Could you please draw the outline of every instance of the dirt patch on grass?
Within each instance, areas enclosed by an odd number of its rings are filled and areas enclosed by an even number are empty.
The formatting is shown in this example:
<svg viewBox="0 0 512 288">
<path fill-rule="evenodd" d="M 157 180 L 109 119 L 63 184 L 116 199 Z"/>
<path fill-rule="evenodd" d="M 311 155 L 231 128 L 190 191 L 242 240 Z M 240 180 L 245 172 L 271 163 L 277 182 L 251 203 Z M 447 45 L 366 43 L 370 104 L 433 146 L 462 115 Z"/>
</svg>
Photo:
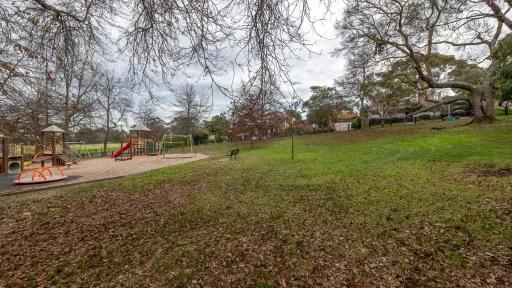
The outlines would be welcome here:
<svg viewBox="0 0 512 288">
<path fill-rule="evenodd" d="M 507 167 L 503 168 L 491 168 L 483 169 L 478 172 L 478 175 L 480 176 L 489 177 L 487 176 L 501 177 L 505 177 L 512 176 L 512 167 Z"/>
<path fill-rule="evenodd" d="M 479 177 L 497 177 L 499 178 L 512 176 L 512 167 L 491 167 L 475 168 L 473 167 L 466 170 L 466 173 L 472 174 Z"/>
</svg>

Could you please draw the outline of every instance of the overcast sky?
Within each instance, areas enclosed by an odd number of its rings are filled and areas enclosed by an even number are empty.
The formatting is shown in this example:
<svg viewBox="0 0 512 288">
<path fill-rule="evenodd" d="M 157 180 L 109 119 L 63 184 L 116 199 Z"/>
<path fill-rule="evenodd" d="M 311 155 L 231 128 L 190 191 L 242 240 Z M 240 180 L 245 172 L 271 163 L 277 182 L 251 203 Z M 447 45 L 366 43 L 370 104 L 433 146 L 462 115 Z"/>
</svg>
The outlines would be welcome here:
<svg viewBox="0 0 512 288">
<path fill-rule="evenodd" d="M 344 59 L 332 57 L 330 54 L 339 45 L 340 41 L 336 37 L 334 26 L 336 19 L 340 18 L 343 11 L 343 7 L 341 1 L 335 1 L 339 3 L 333 5 L 330 13 L 325 16 L 325 20 L 316 23 L 316 28 L 321 37 L 312 33 L 307 35 L 309 41 L 315 43 L 311 48 L 315 53 L 310 53 L 306 51 L 299 53 L 301 59 L 292 59 L 288 62 L 292 65 L 291 70 L 292 80 L 299 83 L 294 88 L 302 99 L 308 99 L 310 94 L 309 87 L 315 85 L 324 85 L 328 86 L 333 84 L 333 79 L 338 77 L 342 74 L 344 67 Z M 168 120 L 172 113 L 175 109 L 172 104 L 174 101 L 174 95 L 162 87 L 155 87 L 153 93 L 158 96 L 163 100 L 157 115 Z M 210 88 L 210 80 L 203 78 L 191 78 L 179 77 L 175 79 L 173 86 L 177 87 L 186 82 L 192 83 L 210 95 L 212 91 Z M 208 117 L 227 111 L 229 103 L 229 99 L 220 93 L 214 90 L 213 93 L 213 107 L 211 112 Z M 240 80 L 246 75 L 234 75 L 231 73 L 216 77 L 224 85 L 238 87 Z M 312 13 L 317 19 L 321 17 L 325 11 L 320 8 L 310 7 L 313 9 Z M 289 88 L 283 87 L 285 94 Z M 142 94 L 139 98 L 145 97 Z"/>
</svg>

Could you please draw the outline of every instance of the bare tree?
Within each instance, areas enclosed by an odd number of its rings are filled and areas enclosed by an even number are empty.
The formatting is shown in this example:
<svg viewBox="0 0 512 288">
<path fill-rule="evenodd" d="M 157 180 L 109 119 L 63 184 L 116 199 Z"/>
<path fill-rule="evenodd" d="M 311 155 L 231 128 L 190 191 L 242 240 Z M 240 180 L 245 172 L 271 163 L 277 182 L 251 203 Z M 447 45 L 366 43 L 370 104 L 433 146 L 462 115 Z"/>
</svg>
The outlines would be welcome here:
<svg viewBox="0 0 512 288">
<path fill-rule="evenodd" d="M 151 130 L 151 134 L 154 139 L 161 139 L 165 134 L 169 134 L 170 132 L 170 124 L 167 122 L 158 117 L 154 117 L 156 118 L 150 118 L 146 125 Z"/>
<path fill-rule="evenodd" d="M 315 30 L 314 24 L 316 20 L 310 13 L 309 1 L 303 0 L 287 0 L 283 1 L 267 0 L 205 1 L 132 0 L 34 0 L 20 1 L 0 0 L 0 19 L 2 31 L 1 42 L 11 47 L 18 43 L 39 56 L 39 65 L 26 65 L 36 68 L 41 75 L 50 75 L 43 84 L 46 99 L 51 97 L 51 79 L 56 79 L 56 74 L 61 72 L 64 80 L 63 90 L 69 90 L 70 77 L 74 75 L 69 67 L 79 59 L 105 54 L 108 49 L 107 44 L 121 44 L 122 51 L 128 55 L 133 79 L 143 79 L 146 84 L 158 74 L 168 83 L 178 73 L 186 73 L 191 65 L 194 70 L 199 67 L 202 73 L 210 77 L 214 85 L 227 95 L 230 91 L 216 80 L 217 75 L 237 66 L 251 76 L 263 72 L 282 82 L 293 83 L 289 76 L 287 59 L 298 56 L 298 49 L 309 49 L 310 45 L 305 39 L 305 34 Z M 1 53 L 0 60 L 16 66 L 16 59 L 7 59 Z M 328 9 L 330 1 L 318 1 Z M 119 39 L 111 39 L 110 35 L 120 34 Z M 255 72 L 251 67 L 259 67 Z"/>
<path fill-rule="evenodd" d="M 127 120 L 127 115 L 132 105 L 132 96 L 128 87 L 122 79 L 117 77 L 113 71 L 106 71 L 100 79 L 99 88 L 97 99 L 98 103 L 102 110 L 101 116 L 103 114 L 105 133 L 103 143 L 103 147 L 104 153 L 106 153 L 108 141 L 110 140 L 110 132 L 111 128 L 117 128 L 120 123 Z"/>
<path fill-rule="evenodd" d="M 272 112 L 278 111 L 281 106 L 279 100 L 282 96 L 279 90 L 276 89 L 277 85 L 272 83 L 268 80 L 264 81 L 258 80 L 254 80 L 250 82 L 242 84 L 239 95 L 233 100 L 231 110 L 231 133 L 236 134 L 248 134 L 250 137 L 258 135 L 260 136 L 265 134 L 266 126 L 264 119 L 265 116 Z M 259 83 L 265 86 L 256 85 L 253 83 Z"/>
<path fill-rule="evenodd" d="M 194 133 L 206 114 L 210 111 L 211 107 L 210 100 L 206 94 L 197 91 L 197 89 L 191 84 L 189 83 L 182 86 L 179 90 L 176 96 L 175 102 L 173 103 L 175 107 L 179 109 L 174 116 L 174 120 L 175 128 L 187 134 L 194 134 Z"/>
<path fill-rule="evenodd" d="M 372 72 L 375 64 L 374 61 L 374 51 L 367 48 L 369 47 L 363 47 L 356 51 L 352 51 L 352 53 L 346 53 L 345 56 L 348 56 L 348 60 L 345 72 L 340 78 L 335 80 L 335 85 L 341 89 L 341 94 L 343 97 L 356 98 L 359 103 L 359 112 L 361 118 L 366 118 L 366 113 L 365 102 L 369 100 L 369 98 L 366 87 L 367 78 Z"/>
<path fill-rule="evenodd" d="M 60 124 L 66 129 L 78 127 L 91 116 L 95 101 L 92 93 L 96 75 L 92 64 L 95 57 L 94 50 L 102 47 L 100 36 L 103 30 L 99 23 L 109 18 L 104 16 L 111 1 L 88 0 L 80 1 L 69 1 L 65 0 L 55 1 L 32 0 L 30 1 L 0 1 L 0 24 L 2 32 L 0 34 L 0 62 L 2 67 L 0 73 L 0 98 L 16 107 L 6 121 L 17 130 L 24 130 L 38 136 L 41 125 Z M 31 115 L 21 120 L 16 116 L 16 110 Z M 2 72 L 7 72 L 4 78 Z"/>
<path fill-rule="evenodd" d="M 140 99 L 138 103 L 137 108 L 134 112 L 135 118 L 137 121 L 147 126 L 150 120 L 156 118 L 157 106 L 160 100 L 157 98 L 150 95 L 149 94 L 146 98 L 142 99 Z"/>
<path fill-rule="evenodd" d="M 288 74 L 287 58 L 297 57 L 297 51 L 302 48 L 308 49 L 310 43 L 305 40 L 305 33 L 314 29 L 313 24 L 316 20 L 311 16 L 308 0 L 287 0 L 283 1 L 267 0 L 203 1 L 134 0 L 131 13 L 130 24 L 124 35 L 125 49 L 131 56 L 131 71 L 137 74 L 140 70 L 144 76 L 151 77 L 155 68 L 159 68 L 164 78 L 171 78 L 177 73 L 182 72 L 191 64 L 199 66 L 204 74 L 212 78 L 212 83 L 225 93 L 229 93 L 228 89 L 217 82 L 215 75 L 226 72 L 226 67 L 237 66 L 247 71 L 251 77 L 262 72 L 271 74 L 276 78 L 288 83 L 293 83 Z M 252 67 L 259 67 L 255 72 Z M 331 1 L 320 1 L 327 4 Z"/>
<path fill-rule="evenodd" d="M 65 131 L 76 128 L 80 126 L 93 116 L 95 110 L 96 98 L 95 92 L 96 88 L 99 84 L 99 76 L 101 72 L 99 65 L 93 62 L 91 58 L 82 59 L 76 58 L 71 58 L 69 63 L 63 63 L 60 67 L 62 71 L 57 78 L 61 84 L 57 84 L 55 94 L 56 102 L 54 103 L 56 111 L 60 117 L 60 123 Z"/>
<path fill-rule="evenodd" d="M 230 90 L 217 82 L 217 75 L 231 69 L 238 69 L 251 76 L 267 73 L 256 86 L 264 87 L 280 81 L 294 84 L 288 74 L 287 58 L 296 57 L 298 49 L 309 49 L 310 45 L 305 39 L 305 33 L 314 28 L 315 19 L 311 16 L 308 0 L 287 0 L 283 1 L 265 0 L 209 1 L 126 0 L 32 0 L 22 1 L 0 0 L 0 121 L 2 126 L 13 130 L 23 130 L 35 135 L 44 125 L 57 124 L 71 130 L 79 128 L 93 115 L 95 83 L 99 74 L 93 64 L 104 60 L 109 51 L 121 52 L 129 56 L 132 75 L 145 83 L 159 74 L 166 82 L 171 81 L 176 73 L 186 73 L 199 67 L 202 74 L 210 77 L 212 84 L 228 95 Z M 154 101 L 146 101 L 139 105 L 138 118 L 146 124 L 155 108 Z M 113 40 L 111 36 L 117 34 L 121 36 Z M 319 1 L 326 4 L 327 9 L 329 1 Z"/>
</svg>

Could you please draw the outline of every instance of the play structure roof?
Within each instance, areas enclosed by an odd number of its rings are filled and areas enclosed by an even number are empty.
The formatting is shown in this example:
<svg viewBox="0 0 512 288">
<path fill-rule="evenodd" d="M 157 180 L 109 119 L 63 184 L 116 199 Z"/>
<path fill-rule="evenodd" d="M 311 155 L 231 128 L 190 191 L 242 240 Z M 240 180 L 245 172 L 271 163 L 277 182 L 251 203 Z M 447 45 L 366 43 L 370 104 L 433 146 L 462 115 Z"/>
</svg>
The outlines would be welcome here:
<svg viewBox="0 0 512 288">
<path fill-rule="evenodd" d="M 149 128 L 142 124 L 137 124 L 139 125 L 136 125 L 129 130 L 132 131 L 146 131 L 151 132 L 151 130 Z"/>
<path fill-rule="evenodd" d="M 52 125 L 42 130 L 42 132 L 51 132 L 60 133 L 64 133 L 65 131 L 55 125 Z"/>
</svg>

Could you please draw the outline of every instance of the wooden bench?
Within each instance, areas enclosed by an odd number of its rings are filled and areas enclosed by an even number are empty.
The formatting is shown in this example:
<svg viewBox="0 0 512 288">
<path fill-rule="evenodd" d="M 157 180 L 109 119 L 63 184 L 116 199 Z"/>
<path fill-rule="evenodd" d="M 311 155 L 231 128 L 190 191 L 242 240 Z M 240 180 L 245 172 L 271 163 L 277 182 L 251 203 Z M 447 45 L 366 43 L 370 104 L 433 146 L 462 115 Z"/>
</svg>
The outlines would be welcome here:
<svg viewBox="0 0 512 288">
<path fill-rule="evenodd" d="M 238 148 L 236 149 L 232 149 L 229 154 L 225 155 L 228 156 L 231 160 L 234 157 L 236 160 L 236 156 L 239 154 L 239 150 Z"/>
</svg>

